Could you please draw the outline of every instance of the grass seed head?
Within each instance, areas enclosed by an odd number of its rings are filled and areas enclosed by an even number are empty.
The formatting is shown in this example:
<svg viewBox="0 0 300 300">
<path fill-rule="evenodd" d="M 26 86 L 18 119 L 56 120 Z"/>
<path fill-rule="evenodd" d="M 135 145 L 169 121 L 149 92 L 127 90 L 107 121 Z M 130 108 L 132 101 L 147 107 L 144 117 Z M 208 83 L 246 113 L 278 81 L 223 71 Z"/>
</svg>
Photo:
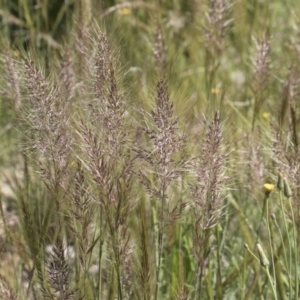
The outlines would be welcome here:
<svg viewBox="0 0 300 300">
<path fill-rule="evenodd" d="M 260 244 L 257 244 L 257 249 L 259 254 L 260 262 L 263 267 L 268 267 L 269 265 L 269 261 L 266 256 L 263 249 Z"/>
</svg>

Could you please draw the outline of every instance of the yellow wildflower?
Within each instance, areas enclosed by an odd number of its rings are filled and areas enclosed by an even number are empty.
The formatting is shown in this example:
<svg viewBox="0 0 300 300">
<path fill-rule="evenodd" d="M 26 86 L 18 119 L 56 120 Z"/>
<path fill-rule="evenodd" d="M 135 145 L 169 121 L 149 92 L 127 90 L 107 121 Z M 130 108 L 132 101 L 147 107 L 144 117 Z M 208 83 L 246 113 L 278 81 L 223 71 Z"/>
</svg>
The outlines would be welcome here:
<svg viewBox="0 0 300 300">
<path fill-rule="evenodd" d="M 264 187 L 266 191 L 271 192 L 273 189 L 274 191 L 275 185 L 274 184 L 270 184 L 266 183 L 265 185 L 264 183 Z"/>
<path fill-rule="evenodd" d="M 274 191 L 275 186 L 274 184 L 270 184 L 266 183 L 265 185 L 264 183 L 265 193 L 265 194 L 267 198 L 273 189 Z"/>
<path fill-rule="evenodd" d="M 265 111 L 262 115 L 265 119 L 269 119 L 271 115 L 270 113 L 266 112 Z"/>
<path fill-rule="evenodd" d="M 220 89 L 216 88 L 212 88 L 211 91 L 212 94 L 219 94 L 220 93 Z"/>
<path fill-rule="evenodd" d="M 131 12 L 129 8 L 122 8 L 121 12 L 123 16 L 124 15 L 129 15 Z"/>
</svg>

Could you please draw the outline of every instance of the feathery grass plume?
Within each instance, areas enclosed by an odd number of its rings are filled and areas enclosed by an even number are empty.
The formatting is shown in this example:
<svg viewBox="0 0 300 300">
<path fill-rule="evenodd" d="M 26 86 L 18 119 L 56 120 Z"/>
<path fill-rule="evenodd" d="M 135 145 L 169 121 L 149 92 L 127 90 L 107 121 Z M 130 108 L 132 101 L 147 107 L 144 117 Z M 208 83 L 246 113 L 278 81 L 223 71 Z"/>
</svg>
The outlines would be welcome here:
<svg viewBox="0 0 300 300">
<path fill-rule="evenodd" d="M 279 109 L 278 121 L 278 125 L 273 124 L 273 133 L 272 137 L 273 145 L 272 149 L 274 153 L 278 163 L 284 174 L 290 174 L 296 186 L 299 186 L 300 182 L 297 175 L 300 171 L 299 160 L 300 155 L 299 146 L 299 116 L 298 118 L 299 108 L 297 105 L 297 100 L 299 96 L 299 76 L 297 75 L 298 71 L 296 66 L 291 66 L 285 81 L 283 84 L 281 98 L 281 105 Z M 290 111 L 289 118 L 288 115 L 288 111 Z"/>
<path fill-rule="evenodd" d="M 254 129 L 255 121 L 259 114 L 261 108 L 267 97 L 266 92 L 268 88 L 268 82 L 270 71 L 270 64 L 271 42 L 269 37 L 266 33 L 261 40 L 254 40 L 256 44 L 256 55 L 253 62 L 253 75 L 252 84 L 251 88 L 255 98 L 253 114 L 252 126 L 252 130 Z"/>
<path fill-rule="evenodd" d="M 288 120 L 288 127 L 292 134 L 292 141 L 294 145 L 295 151 L 298 151 L 299 137 L 298 127 L 297 110 L 296 100 L 299 98 L 299 90 L 298 86 L 300 81 L 299 76 L 297 76 L 298 72 L 297 68 L 295 66 L 291 66 L 286 79 L 283 85 L 282 89 L 281 102 L 281 106 L 279 110 L 278 122 L 279 124 L 279 134 L 283 133 L 285 122 L 287 118 L 287 113 L 289 109 L 290 113 L 290 120 Z"/>
<path fill-rule="evenodd" d="M 294 76 L 292 68 L 291 67 L 288 74 L 283 84 L 281 94 L 281 106 L 278 113 L 278 121 L 279 127 L 282 131 L 283 128 L 284 122 L 285 121 L 289 106 L 291 96 L 294 94 L 295 85 L 294 84 Z"/>
<path fill-rule="evenodd" d="M 216 74 L 219 68 L 221 61 L 221 56 L 224 50 L 225 44 L 225 38 L 228 27 L 231 22 L 230 16 L 230 12 L 231 4 L 228 0 L 209 0 L 209 4 L 208 11 L 206 15 L 207 19 L 206 23 L 203 28 L 205 37 L 205 73 L 206 87 L 208 95 L 211 94 L 211 89 L 215 86 L 215 82 Z"/>
<path fill-rule="evenodd" d="M 68 45 L 64 47 L 63 52 L 63 58 L 61 62 L 61 66 L 60 77 L 62 82 L 61 86 L 63 89 L 67 98 L 67 102 L 71 102 L 73 98 L 75 93 L 75 76 L 74 71 L 73 60 L 71 56 L 71 52 L 69 47 Z"/>
<path fill-rule="evenodd" d="M 77 19 L 74 25 L 74 34 L 75 38 L 74 49 L 75 54 L 74 57 L 74 69 L 76 77 L 76 82 L 81 83 L 86 81 L 87 76 L 90 65 L 91 67 L 92 60 L 91 62 L 93 50 L 93 40 L 91 39 L 91 35 L 92 29 L 91 24 L 83 26 L 83 24 Z M 81 86 L 80 92 L 85 88 Z"/>
<path fill-rule="evenodd" d="M 25 73 L 27 92 L 24 98 L 24 105 L 25 111 L 23 119 L 26 126 L 26 138 L 25 143 L 28 148 L 26 152 L 30 162 L 38 172 L 47 188 L 50 197 L 53 204 L 50 204 L 49 208 L 50 215 L 45 218 L 42 233 L 37 232 L 33 232 L 29 242 L 34 236 L 35 242 L 39 239 L 39 234 L 44 244 L 47 231 L 51 217 L 57 224 L 57 229 L 62 239 L 65 234 L 65 229 L 63 220 L 68 210 L 66 203 L 66 193 L 70 184 L 70 179 L 68 175 L 68 171 L 70 151 L 72 143 L 72 137 L 68 132 L 68 117 L 66 110 L 68 103 L 62 100 L 60 90 L 51 78 L 45 78 L 42 71 L 32 61 L 28 60 L 25 63 Z M 44 294 L 50 297 L 48 288 L 45 284 L 45 277 L 43 269 L 43 265 L 40 260 L 44 245 L 38 243 L 38 247 L 32 249 L 34 257 L 35 266 L 38 272 L 38 276 Z M 55 209 L 54 214 L 51 207 Z M 36 227 L 32 227 L 34 231 Z"/>
<path fill-rule="evenodd" d="M 213 54 L 219 54 L 222 52 L 224 45 L 224 38 L 229 25 L 231 21 L 230 18 L 230 13 L 231 3 L 226 0 L 209 0 L 209 6 L 207 14 L 207 18 L 208 24 L 207 28 L 204 28 L 205 32 L 206 40 L 206 48 L 214 50 Z"/>
<path fill-rule="evenodd" d="M 214 116 L 214 118 L 208 129 L 205 142 L 202 147 L 202 152 L 198 160 L 195 160 L 193 168 L 196 175 L 196 183 L 191 186 L 191 191 L 194 201 L 194 217 L 195 217 L 193 238 L 194 244 L 193 248 L 198 264 L 196 279 L 196 284 L 195 297 L 201 293 L 202 278 L 205 266 L 208 262 L 209 256 L 213 248 L 210 244 L 210 237 L 212 233 L 211 229 L 217 225 L 222 219 L 224 215 L 224 193 L 225 185 L 228 179 L 225 175 L 225 166 L 226 154 L 223 153 L 222 144 L 222 126 L 220 120 L 219 112 L 217 111 Z"/>
<path fill-rule="evenodd" d="M 292 129 L 288 128 L 284 130 L 273 124 L 272 131 L 272 140 L 273 144 L 272 149 L 273 156 L 275 161 L 278 165 L 280 169 L 280 174 L 286 174 L 284 177 L 294 186 L 300 186 L 300 180 L 299 176 L 300 172 L 300 166 L 299 162 L 300 158 L 300 153 L 299 149 L 296 149 L 293 142 L 293 136 Z M 299 198 L 300 194 L 300 190 L 297 188 L 293 190 L 293 197 L 290 197 L 294 207 L 299 207 L 300 205 Z M 300 228 L 300 219 L 299 210 L 296 208 L 295 213 L 296 224 L 297 228 Z M 282 182 L 283 186 L 281 186 L 283 193 L 284 191 L 284 180 L 282 176 Z"/>
<path fill-rule="evenodd" d="M 1 299 L 6 300 L 17 300 L 17 294 L 12 290 L 5 277 L 1 275 L 0 276 L 0 295 Z"/>
<path fill-rule="evenodd" d="M 76 291 L 75 289 L 71 290 L 70 287 L 70 268 L 67 261 L 66 254 L 63 248 L 62 242 L 58 241 L 52 248 L 49 254 L 47 270 L 48 275 L 49 279 L 49 284 L 53 290 L 53 294 L 50 297 L 46 295 L 45 296 L 46 299 L 58 299 L 67 300 L 72 299 Z"/>
<path fill-rule="evenodd" d="M 50 292 L 45 271 L 45 267 L 43 259 L 46 240 L 46 236 L 48 233 L 50 220 L 52 216 L 53 208 L 52 202 L 46 209 L 45 216 L 39 215 L 39 203 L 40 199 L 36 199 L 40 196 L 44 197 L 46 203 L 53 200 L 45 193 L 40 193 L 43 191 L 39 191 L 39 187 L 35 187 L 29 181 L 25 187 L 19 187 L 18 190 L 17 197 L 19 213 L 20 229 L 22 233 L 24 246 L 22 246 L 26 249 L 27 257 L 25 256 L 24 262 L 25 262 L 24 266 L 28 271 L 29 279 L 27 291 L 27 295 L 31 294 L 36 295 L 36 288 L 40 289 L 44 296 L 51 297 L 51 292 Z M 36 281 L 36 277 L 38 281 L 38 285 Z"/>
<path fill-rule="evenodd" d="M 251 182 L 251 185 L 256 186 L 260 186 L 264 179 L 265 174 L 266 170 L 266 158 L 263 151 L 263 146 L 261 142 L 257 140 L 256 136 L 247 135 L 245 142 L 243 146 L 245 153 L 242 154 L 245 155 L 245 159 L 242 163 L 247 165 L 243 166 L 246 168 L 245 172 L 245 179 L 247 182 Z M 246 188 L 252 189 L 251 187 L 247 186 Z M 240 176 L 242 175 L 237 175 Z"/>
<path fill-rule="evenodd" d="M 131 129 L 126 120 L 126 105 L 124 97 L 119 88 L 119 84 L 116 76 L 117 70 L 115 66 L 119 60 L 110 46 L 104 33 L 100 32 L 97 39 L 94 43 L 96 53 L 93 59 L 93 64 L 89 66 L 94 77 L 91 94 L 95 98 L 87 100 L 84 112 L 88 116 L 80 121 L 78 132 L 81 139 L 80 145 L 82 152 L 82 161 L 95 184 L 93 197 L 99 205 L 100 215 L 100 228 L 107 226 L 108 234 L 99 233 L 105 238 L 112 255 L 110 259 L 115 269 L 118 291 L 118 297 L 130 297 L 132 290 L 132 283 L 130 279 L 131 267 L 130 258 L 132 250 L 131 240 L 129 234 L 129 216 L 136 200 L 133 196 L 133 174 L 132 170 L 133 158 L 131 147 Z M 91 117 L 91 122 L 85 121 Z"/>
<path fill-rule="evenodd" d="M 153 47 L 154 57 L 156 65 L 159 70 L 161 75 L 166 73 L 167 63 L 166 49 L 165 47 L 162 29 L 160 25 L 158 24 L 157 24 L 155 33 L 154 38 L 154 42 Z"/>
<path fill-rule="evenodd" d="M 107 83 L 109 76 L 109 71 L 110 67 L 112 50 L 109 45 L 106 37 L 104 33 L 101 32 L 99 38 L 98 47 L 96 56 L 95 69 L 96 67 L 94 90 L 95 88 L 94 94 L 98 101 L 105 101 L 105 96 L 107 96 Z"/>
<path fill-rule="evenodd" d="M 223 152 L 222 145 L 222 126 L 220 121 L 219 112 L 217 111 L 214 116 L 214 119 L 210 125 L 202 149 L 202 153 L 199 159 L 194 165 L 197 182 L 192 188 L 192 192 L 197 209 L 196 213 L 198 214 L 200 209 L 201 214 L 197 217 L 200 227 L 205 230 L 216 226 L 223 216 L 224 200 L 223 190 L 228 179 L 225 175 L 225 162 L 226 156 Z"/>
<path fill-rule="evenodd" d="M 95 99 L 90 103 L 88 108 L 94 121 L 100 123 L 103 131 L 103 136 L 105 140 L 104 146 L 106 147 L 106 151 L 112 156 L 116 156 L 120 154 L 119 151 L 124 151 L 123 155 L 125 155 L 126 149 L 125 144 L 129 142 L 129 133 L 126 127 L 124 127 L 125 123 L 126 108 L 124 96 L 119 92 L 117 75 L 117 71 L 115 65 L 118 59 L 114 50 L 110 46 L 104 33 L 100 32 L 98 40 L 96 57 L 95 58 L 95 68 L 94 95 Z"/>
<path fill-rule="evenodd" d="M 278 180 L 280 184 L 280 189 L 283 194 L 290 199 L 289 201 L 291 202 L 293 207 L 295 220 L 295 225 L 298 231 L 300 227 L 300 221 L 299 208 L 300 204 L 299 199 L 300 192 L 298 188 L 293 189 L 293 197 L 289 185 L 285 184 L 285 180 L 287 183 L 287 180 L 292 183 L 293 186 L 300 186 L 300 177 L 299 179 L 300 171 L 300 166 L 299 162 L 300 158 L 300 153 L 298 150 L 295 154 L 293 142 L 291 144 L 291 134 L 286 133 L 281 135 L 279 133 L 279 129 L 277 129 L 275 134 L 273 132 L 273 143 L 272 152 L 273 150 L 275 160 L 280 167 L 280 174 Z M 289 174 L 288 178 L 284 179 L 283 174 Z M 288 218 L 292 218 L 291 214 L 287 214 Z"/>
<path fill-rule="evenodd" d="M 10 52 L 8 48 L 6 49 L 5 50 L 5 56 L 3 57 L 5 68 L 4 70 L 6 75 L 6 83 L 7 87 L 2 91 L 1 92 L 11 101 L 10 106 L 15 112 L 18 116 L 21 103 L 21 98 L 20 77 L 17 60 L 16 62 L 12 56 L 11 50 Z"/>
<path fill-rule="evenodd" d="M 157 87 L 157 94 L 155 99 L 156 107 L 151 113 L 151 118 L 149 127 L 145 129 L 146 135 L 150 138 L 151 146 L 147 148 L 140 148 L 136 150 L 139 158 L 147 163 L 149 169 L 145 172 L 152 176 L 151 180 L 142 172 L 139 173 L 141 182 L 145 187 L 152 200 L 155 200 L 156 213 L 158 216 L 158 230 L 156 238 L 157 240 L 157 250 L 155 289 L 155 300 L 159 297 L 160 278 L 162 263 L 162 257 L 164 250 L 164 234 L 166 225 L 174 222 L 175 220 L 169 208 L 174 199 L 169 199 L 168 187 L 184 172 L 185 158 L 179 157 L 183 148 L 185 136 L 178 133 L 178 119 L 174 117 L 173 104 L 169 97 L 168 88 L 165 78 L 158 80 Z M 182 205 L 182 203 L 177 202 L 174 207 Z"/>
<path fill-rule="evenodd" d="M 25 70 L 27 82 L 27 89 L 28 93 L 26 97 L 26 102 L 27 114 L 24 121 L 29 125 L 28 134 L 28 145 L 30 150 L 36 155 L 41 167 L 41 173 L 44 178 L 48 180 L 52 187 L 59 187 L 68 163 L 68 156 L 72 142 L 71 136 L 67 134 L 67 128 L 68 120 L 65 111 L 66 104 L 60 100 L 57 88 L 50 86 L 50 78 L 47 82 L 40 69 L 36 67 L 32 61 L 26 61 L 25 66 Z"/>
<path fill-rule="evenodd" d="M 91 260 L 91 256 L 88 254 L 93 250 L 94 242 L 92 239 L 93 234 L 91 229 L 93 222 L 93 218 L 95 205 L 91 203 L 93 199 L 87 183 L 81 162 L 77 161 L 75 174 L 72 174 L 74 179 L 73 184 L 68 191 L 68 198 L 70 217 L 67 223 L 74 238 L 74 246 L 76 254 L 75 259 L 76 277 L 75 279 L 76 285 L 82 287 L 77 291 L 80 293 L 84 293 L 86 283 L 86 279 L 88 275 L 89 260 Z"/>
</svg>

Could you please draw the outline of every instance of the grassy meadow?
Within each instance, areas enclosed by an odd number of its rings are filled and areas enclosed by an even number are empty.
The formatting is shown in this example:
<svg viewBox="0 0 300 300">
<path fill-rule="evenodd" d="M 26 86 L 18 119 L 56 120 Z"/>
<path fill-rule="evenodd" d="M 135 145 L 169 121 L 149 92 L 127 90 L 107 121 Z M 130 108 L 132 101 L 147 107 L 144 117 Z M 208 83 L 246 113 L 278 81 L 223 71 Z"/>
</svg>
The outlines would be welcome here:
<svg viewBox="0 0 300 300">
<path fill-rule="evenodd" d="M 300 155 L 300 2 L 295 0 L 176 0 L 172 1 L 70 0 L 0 0 L 0 295 L 0 299 L 58 299 L 156 300 L 163 299 L 299 299 Z"/>
</svg>

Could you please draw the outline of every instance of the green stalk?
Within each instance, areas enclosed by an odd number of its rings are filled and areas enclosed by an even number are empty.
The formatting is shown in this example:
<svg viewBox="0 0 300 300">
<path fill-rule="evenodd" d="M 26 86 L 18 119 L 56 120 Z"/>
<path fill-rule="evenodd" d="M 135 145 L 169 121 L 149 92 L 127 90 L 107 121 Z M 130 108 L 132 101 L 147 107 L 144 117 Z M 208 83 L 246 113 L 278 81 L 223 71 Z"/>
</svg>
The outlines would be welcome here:
<svg viewBox="0 0 300 300">
<path fill-rule="evenodd" d="M 289 258 L 288 274 L 289 280 L 289 299 L 291 300 L 292 298 L 292 283 L 291 279 L 292 271 L 292 253 L 291 244 L 288 227 L 287 222 L 284 211 L 283 201 L 282 196 L 282 192 L 281 190 L 279 191 L 280 205 L 281 211 L 284 222 L 285 229 L 288 240 Z"/>
<path fill-rule="evenodd" d="M 269 272 L 269 261 L 265 254 L 263 249 L 261 245 L 260 244 L 256 244 L 259 255 L 259 260 L 267 275 L 269 281 L 271 285 L 272 290 L 274 297 L 275 300 L 277 300 L 276 286 L 273 283 L 273 281 Z M 255 257 L 255 256 L 249 249 L 247 245 L 245 245 L 246 249 Z M 275 276 L 275 271 L 274 274 Z M 273 257 L 272 258 L 273 260 Z M 274 279 L 275 281 L 275 278 Z"/>
<path fill-rule="evenodd" d="M 220 252 L 220 240 L 218 226 L 216 226 L 215 230 L 216 234 L 217 244 L 217 278 L 216 282 L 217 286 L 216 285 L 217 295 L 217 299 L 223 299 L 222 279 L 221 269 L 222 269 L 221 265 Z"/>
<path fill-rule="evenodd" d="M 196 283 L 195 296 L 195 300 L 200 298 L 202 294 L 201 291 L 202 287 L 201 283 L 202 283 L 203 274 L 204 262 L 207 260 L 211 250 L 209 238 L 210 238 L 211 230 L 210 228 L 209 228 L 205 230 L 205 234 L 203 242 L 204 247 L 203 252 L 203 258 L 201 262 L 200 260 L 198 264 L 197 275 L 196 273 L 197 279 Z M 209 286 L 207 286 L 207 291 L 208 293 Z M 207 280 L 207 276 L 204 276 L 206 280 Z"/>
<path fill-rule="evenodd" d="M 260 221 L 258 227 L 256 231 L 257 238 L 256 239 L 256 244 L 258 241 L 260 233 L 261 225 L 263 221 L 263 218 L 265 214 L 267 201 L 269 196 L 269 195 L 267 192 L 264 199 L 263 208 L 261 215 Z"/>
<path fill-rule="evenodd" d="M 160 198 L 161 204 L 161 214 L 159 222 L 158 233 L 157 242 L 158 240 L 157 249 L 157 257 L 156 276 L 155 299 L 158 300 L 159 282 L 160 272 L 161 268 L 161 264 L 163 248 L 163 238 L 165 222 L 164 217 L 165 204 L 166 200 L 166 196 L 165 179 L 163 178 L 161 189 L 161 194 Z"/>
<path fill-rule="evenodd" d="M 269 241 L 271 256 L 272 265 L 273 271 L 274 285 L 274 287 L 272 283 L 272 288 L 275 289 L 276 289 L 276 278 L 275 269 L 274 256 L 272 242 L 271 238 L 271 234 L 269 220 L 269 210 L 268 206 L 269 202 L 269 198 L 267 198 L 266 203 L 266 214 L 267 228 Z M 269 273 L 269 272 L 270 271 L 266 272 Z"/>
<path fill-rule="evenodd" d="M 274 214 L 270 217 L 272 218 L 277 229 L 280 235 L 281 244 L 283 249 L 284 259 L 286 269 L 288 270 L 289 266 L 287 257 L 287 253 L 283 237 L 281 230 L 277 222 L 275 214 Z M 290 281 L 290 277 L 289 275 L 289 279 Z"/>
<path fill-rule="evenodd" d="M 291 212 L 293 225 L 293 229 L 294 245 L 294 260 L 295 268 L 294 266 L 295 274 L 295 299 L 298 299 L 298 271 L 297 273 L 298 267 L 298 261 L 297 244 L 297 240 L 296 225 L 295 221 L 294 212 L 292 207 L 291 200 L 292 199 L 288 198 L 289 206 Z"/>
<path fill-rule="evenodd" d="M 102 263 L 103 249 L 103 245 L 104 243 L 102 239 L 101 238 L 99 244 L 98 261 L 98 267 L 99 271 L 98 276 L 97 283 L 96 287 L 98 300 L 102 299 L 101 298 L 102 290 Z"/>
<path fill-rule="evenodd" d="M 269 282 L 270 282 L 273 294 L 275 300 L 277 300 L 276 288 L 275 287 L 272 281 L 272 279 L 270 275 L 269 268 L 267 267 L 266 266 L 265 271 L 266 272 Z M 275 281 L 275 278 L 274 279 Z"/>
</svg>

